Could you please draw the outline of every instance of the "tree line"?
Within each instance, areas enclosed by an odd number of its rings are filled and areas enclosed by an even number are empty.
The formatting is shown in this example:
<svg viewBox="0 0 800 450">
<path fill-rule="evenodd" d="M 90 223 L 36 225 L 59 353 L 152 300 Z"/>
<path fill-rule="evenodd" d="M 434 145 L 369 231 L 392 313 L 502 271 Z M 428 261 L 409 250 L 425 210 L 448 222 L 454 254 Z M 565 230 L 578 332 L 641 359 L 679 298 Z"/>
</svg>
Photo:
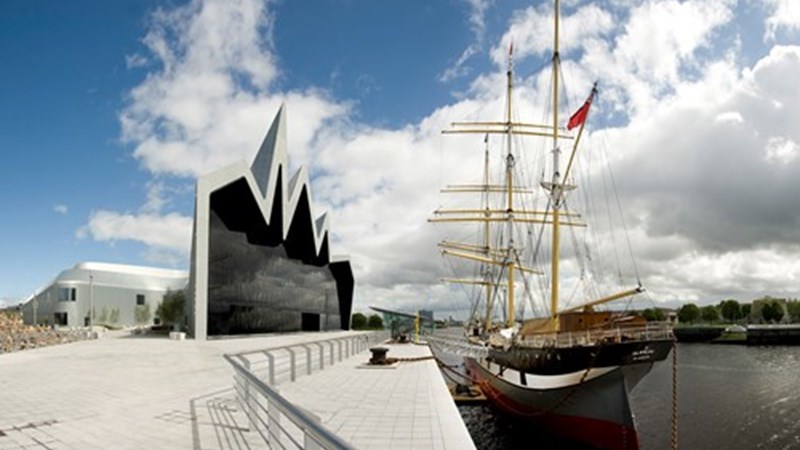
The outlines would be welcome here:
<svg viewBox="0 0 800 450">
<path fill-rule="evenodd" d="M 783 322 L 800 323 L 800 300 L 778 299 L 767 296 L 748 303 L 740 303 L 734 299 L 722 300 L 719 304 L 700 307 L 692 303 L 685 304 L 678 309 L 677 314 L 680 323 L 695 323 L 699 322 L 712 323 L 718 322 L 737 323 L 779 323 Z"/>
<path fill-rule="evenodd" d="M 378 330 L 383 329 L 383 320 L 379 315 L 375 314 L 371 315 L 368 317 L 361 313 L 356 313 L 352 315 L 351 326 L 352 330 Z"/>
</svg>

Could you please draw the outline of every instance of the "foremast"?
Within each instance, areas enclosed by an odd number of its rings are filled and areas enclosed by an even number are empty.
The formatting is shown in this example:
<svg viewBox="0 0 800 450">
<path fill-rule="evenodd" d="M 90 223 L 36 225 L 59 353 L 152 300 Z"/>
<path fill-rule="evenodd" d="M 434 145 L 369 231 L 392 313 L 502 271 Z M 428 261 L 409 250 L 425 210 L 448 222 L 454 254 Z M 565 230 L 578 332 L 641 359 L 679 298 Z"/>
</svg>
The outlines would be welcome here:
<svg viewBox="0 0 800 450">
<path fill-rule="evenodd" d="M 560 209 L 563 189 L 561 187 L 559 170 L 560 154 L 557 129 L 558 121 L 558 70 L 560 62 L 559 45 L 560 0 L 555 0 L 554 13 L 554 48 L 552 60 L 552 82 L 553 130 L 552 136 L 553 144 L 553 171 L 551 188 L 552 222 L 551 282 L 551 314 L 550 329 L 557 332 L 559 328 L 558 310 L 559 296 L 559 266 L 560 244 Z"/>
</svg>

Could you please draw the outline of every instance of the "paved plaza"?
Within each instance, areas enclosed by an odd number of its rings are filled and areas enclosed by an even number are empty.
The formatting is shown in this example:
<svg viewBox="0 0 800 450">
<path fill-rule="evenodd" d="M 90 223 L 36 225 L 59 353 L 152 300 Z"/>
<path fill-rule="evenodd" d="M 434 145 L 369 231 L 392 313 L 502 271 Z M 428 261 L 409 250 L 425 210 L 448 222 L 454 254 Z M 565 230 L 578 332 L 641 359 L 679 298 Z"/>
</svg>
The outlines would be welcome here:
<svg viewBox="0 0 800 450">
<path fill-rule="evenodd" d="M 0 355 L 0 449 L 236 449 L 263 448 L 235 399 L 233 391 L 232 369 L 222 355 L 355 335 L 357 332 L 341 331 L 322 333 L 302 333 L 198 342 L 193 340 L 175 341 L 160 337 L 116 336 Z M 285 397 L 319 417 L 324 425 L 358 448 L 468 449 L 474 446 L 433 360 L 397 363 L 393 368 L 373 369 L 361 367 L 370 354 L 363 352 L 312 375 L 278 385 L 278 389 Z M 418 357 L 430 354 L 426 346 L 391 345 L 390 357 Z"/>
<path fill-rule="evenodd" d="M 152 448 L 191 449 L 248 448 L 247 424 L 232 395 L 232 370 L 223 357 L 224 353 L 238 352 L 346 336 L 355 332 L 302 333 L 253 338 L 229 339 L 198 342 L 192 340 L 174 341 L 161 337 L 141 337 L 137 336 L 109 337 L 0 355 L 0 449 L 148 449 Z"/>
</svg>

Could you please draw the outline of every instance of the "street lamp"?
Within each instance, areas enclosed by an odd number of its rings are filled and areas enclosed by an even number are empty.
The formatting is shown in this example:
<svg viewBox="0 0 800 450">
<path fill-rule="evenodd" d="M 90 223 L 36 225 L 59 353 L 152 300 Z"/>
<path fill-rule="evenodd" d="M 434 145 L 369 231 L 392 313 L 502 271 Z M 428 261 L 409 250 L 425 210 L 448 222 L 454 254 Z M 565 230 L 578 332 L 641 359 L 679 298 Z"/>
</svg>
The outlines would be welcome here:
<svg viewBox="0 0 800 450">
<path fill-rule="evenodd" d="M 94 306 L 93 279 L 93 275 L 90 271 L 89 280 L 89 284 L 90 290 L 89 295 L 90 301 L 89 322 L 90 332 L 93 331 L 93 320 Z"/>
</svg>

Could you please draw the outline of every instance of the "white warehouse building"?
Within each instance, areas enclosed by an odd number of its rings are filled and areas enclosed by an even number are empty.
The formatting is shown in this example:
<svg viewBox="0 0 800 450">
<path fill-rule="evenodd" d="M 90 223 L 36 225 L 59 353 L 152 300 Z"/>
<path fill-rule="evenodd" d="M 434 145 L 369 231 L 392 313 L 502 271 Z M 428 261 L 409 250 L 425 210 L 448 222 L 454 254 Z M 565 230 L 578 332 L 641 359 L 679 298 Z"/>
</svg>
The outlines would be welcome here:
<svg viewBox="0 0 800 450">
<path fill-rule="evenodd" d="M 90 310 L 94 309 L 93 324 L 103 324 L 115 326 L 148 325 L 158 323 L 156 311 L 166 292 L 184 289 L 188 282 L 188 272 L 184 271 L 127 265 L 91 262 L 84 262 L 62 272 L 51 282 L 38 290 L 25 302 L 22 308 L 24 323 L 32 324 L 81 327 L 90 325 Z"/>
</svg>

